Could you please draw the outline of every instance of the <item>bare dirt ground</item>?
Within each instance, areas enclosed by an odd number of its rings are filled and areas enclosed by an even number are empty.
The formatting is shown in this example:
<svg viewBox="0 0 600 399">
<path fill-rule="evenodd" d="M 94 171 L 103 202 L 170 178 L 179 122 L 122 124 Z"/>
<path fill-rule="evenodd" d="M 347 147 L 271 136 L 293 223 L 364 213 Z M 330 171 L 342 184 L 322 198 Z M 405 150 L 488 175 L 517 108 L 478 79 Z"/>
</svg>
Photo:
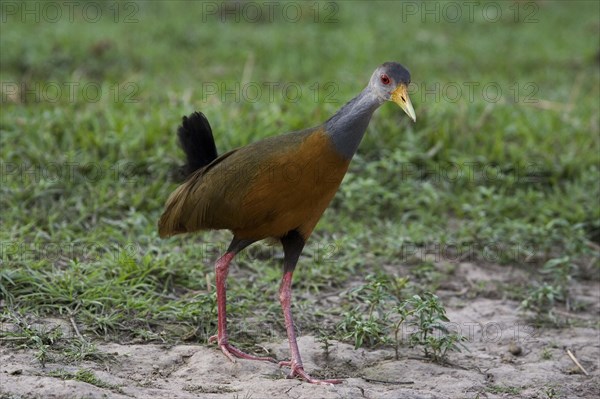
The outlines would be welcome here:
<svg viewBox="0 0 600 399">
<path fill-rule="evenodd" d="M 600 398 L 600 344 L 598 326 L 600 285 L 597 281 L 575 282 L 574 287 L 576 298 L 589 304 L 585 311 L 565 316 L 571 321 L 571 328 L 534 328 L 517 310 L 519 304 L 496 295 L 478 295 L 470 300 L 460 288 L 467 282 L 475 284 L 491 280 L 498 281 L 525 277 L 506 267 L 480 266 L 461 264 L 453 279 L 444 284 L 439 293 L 444 300 L 450 319 L 467 339 L 468 351 L 450 354 L 450 364 L 444 366 L 428 362 L 417 349 L 401 348 L 400 359 L 396 361 L 393 349 L 377 350 L 356 349 L 344 343 L 334 342 L 327 359 L 319 343 L 312 336 L 301 336 L 299 343 L 307 372 L 321 378 L 345 378 L 345 383 L 333 386 L 318 386 L 284 378 L 288 370 L 269 363 L 240 360 L 233 365 L 214 347 L 198 345 L 123 345 L 116 343 L 97 343 L 98 350 L 111 356 L 109 363 L 83 362 L 76 364 L 48 363 L 42 368 L 31 350 L 20 350 L 7 346 L 0 346 L 0 398 L 223 398 L 232 399 L 293 398 L 297 399 L 370 398 L 591 398 Z M 50 375 L 53 370 L 73 371 L 90 369 L 106 386 L 102 387 L 75 380 L 64 380 Z M 288 357 L 287 342 L 283 340 L 260 344 L 280 360 Z M 584 375 L 566 353 L 568 347 L 589 375 Z M 63 322 L 65 330 L 70 327 L 68 322 Z"/>
</svg>

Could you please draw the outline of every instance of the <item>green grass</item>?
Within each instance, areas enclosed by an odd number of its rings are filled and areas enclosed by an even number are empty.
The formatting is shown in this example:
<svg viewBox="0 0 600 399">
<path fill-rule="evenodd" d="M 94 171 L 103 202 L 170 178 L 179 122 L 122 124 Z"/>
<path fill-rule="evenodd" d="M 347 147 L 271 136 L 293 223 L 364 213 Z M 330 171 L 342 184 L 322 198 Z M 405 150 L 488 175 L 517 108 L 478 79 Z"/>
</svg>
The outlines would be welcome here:
<svg viewBox="0 0 600 399">
<path fill-rule="evenodd" d="M 221 21 L 200 3 L 126 2 L 116 17 L 108 2 L 99 21 L 90 24 L 77 10 L 73 22 L 66 15 L 55 24 L 12 13 L 0 25 L 2 108 L 0 117 L 1 191 L 1 231 L 0 304 L 4 322 L 11 323 L 13 313 L 29 321 L 48 315 L 74 318 L 86 335 L 119 340 L 166 341 L 203 340 L 217 329 L 212 264 L 231 239 L 225 231 L 160 240 L 155 227 L 168 194 L 177 186 L 172 177 L 182 158 L 174 133 L 182 115 L 201 109 L 211 121 L 220 152 L 268 136 L 319 124 L 364 87 L 374 67 L 387 60 L 398 60 L 411 69 L 414 85 L 411 95 L 418 119 L 414 125 L 391 103 L 378 110 L 340 190 L 308 244 L 295 277 L 295 314 L 304 332 L 340 322 L 346 309 L 361 305 L 358 300 L 337 308 L 314 299 L 325 293 L 349 289 L 351 283 L 368 274 L 382 272 L 380 265 L 416 264 L 415 283 L 433 290 L 441 277 L 427 268 L 422 253 L 522 267 L 532 271 L 531 294 L 544 283 L 557 284 L 563 293 L 580 278 L 598 278 L 600 146 L 598 103 L 600 92 L 597 37 L 600 29 L 598 3 L 533 2 L 536 22 L 516 21 L 506 2 L 499 22 L 486 21 L 478 7 L 472 22 L 466 16 L 457 22 L 410 15 L 402 2 L 317 3 L 318 17 L 313 2 L 297 3 L 303 17 L 294 22 L 278 13 L 272 21 L 251 22 L 246 19 Z M 285 336 L 277 295 L 281 259 L 279 247 L 260 246 L 241 256 L 229 279 L 232 338 L 247 345 L 264 338 Z M 541 274 L 546 263 L 567 258 L 568 267 Z M 501 87 L 502 93 L 496 102 L 482 87 Z M 241 88 L 250 83 L 260 89 L 260 99 Z M 286 87 L 300 87 L 301 97 L 293 97 Z M 463 91 L 456 101 L 451 93 L 457 86 Z M 238 87 L 238 98 L 224 92 Z M 337 21 L 324 21 L 333 10 Z M 213 3 L 225 9 L 236 3 Z"/>
<path fill-rule="evenodd" d="M 493 385 L 489 387 L 488 386 L 487 391 L 493 394 L 502 394 L 517 395 L 521 392 L 523 388 L 517 387 L 498 385 Z"/>
<path fill-rule="evenodd" d="M 58 378 L 65 380 L 74 380 L 84 382 L 98 387 L 112 390 L 116 392 L 122 393 L 122 390 L 116 385 L 110 384 L 105 382 L 100 379 L 90 370 L 85 369 L 81 369 L 75 372 L 71 372 L 63 369 L 59 369 L 53 371 L 48 374 L 53 377 Z"/>
</svg>

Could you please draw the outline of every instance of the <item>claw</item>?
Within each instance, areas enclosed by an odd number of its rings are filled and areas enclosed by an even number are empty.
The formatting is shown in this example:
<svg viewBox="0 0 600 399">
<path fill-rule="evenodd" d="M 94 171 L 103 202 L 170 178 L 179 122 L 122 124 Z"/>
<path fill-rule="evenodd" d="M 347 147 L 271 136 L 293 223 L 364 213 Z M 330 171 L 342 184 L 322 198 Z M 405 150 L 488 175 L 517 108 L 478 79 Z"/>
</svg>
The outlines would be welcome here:
<svg viewBox="0 0 600 399">
<path fill-rule="evenodd" d="M 309 374 L 305 372 L 302 365 L 297 364 L 292 361 L 282 361 L 278 363 L 279 367 L 285 366 L 289 366 L 291 369 L 290 373 L 285 377 L 289 379 L 298 378 L 312 384 L 323 385 L 328 385 L 339 384 L 343 382 L 343 380 L 337 379 L 327 379 L 321 380 L 312 378 Z"/>
<path fill-rule="evenodd" d="M 218 335 L 213 335 L 208 340 L 209 343 L 218 342 L 218 345 L 224 354 L 231 362 L 236 363 L 236 357 L 244 359 L 251 360 L 267 361 L 273 363 L 277 363 L 277 361 L 270 357 L 261 357 L 247 354 L 234 346 L 228 343 L 227 339 L 225 338 L 219 340 Z"/>
</svg>

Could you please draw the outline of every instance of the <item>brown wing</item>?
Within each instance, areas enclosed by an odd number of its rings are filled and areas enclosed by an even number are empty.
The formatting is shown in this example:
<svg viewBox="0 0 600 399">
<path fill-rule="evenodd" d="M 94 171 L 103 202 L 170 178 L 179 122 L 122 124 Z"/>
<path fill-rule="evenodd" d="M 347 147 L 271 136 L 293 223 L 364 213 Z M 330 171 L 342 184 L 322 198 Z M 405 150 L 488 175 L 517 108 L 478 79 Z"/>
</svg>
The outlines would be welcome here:
<svg viewBox="0 0 600 399">
<path fill-rule="evenodd" d="M 237 149 L 226 153 L 218 157 L 205 167 L 198 170 L 188 177 L 184 183 L 178 187 L 169 197 L 166 203 L 165 208 L 158 223 L 160 237 L 168 237 L 173 235 L 202 229 L 202 227 L 194 228 L 188 223 L 190 212 L 194 211 L 194 207 L 191 203 L 194 199 L 193 193 L 197 193 L 199 189 L 201 190 L 203 185 L 207 185 L 205 176 L 210 175 L 210 171 L 216 166 L 223 162 L 238 151 Z"/>
<path fill-rule="evenodd" d="M 319 128 L 268 138 L 225 154 L 194 174 L 169 197 L 166 208 L 159 222 L 159 234 L 165 236 L 204 229 L 229 229 L 239 238 L 261 239 L 268 237 L 280 237 L 292 229 L 301 229 L 306 239 L 337 189 L 349 164 L 334 153 L 328 139 Z"/>
<path fill-rule="evenodd" d="M 251 187 L 252 181 L 259 175 L 268 171 L 268 165 L 273 164 L 270 160 L 283 152 L 288 152 L 293 150 L 307 133 L 297 132 L 265 139 L 241 148 L 236 149 L 222 155 L 205 167 L 195 172 L 169 196 L 163 213 L 159 221 L 159 236 L 166 237 L 177 234 L 205 229 L 228 229 L 232 230 L 248 224 L 244 214 L 241 208 L 243 199 Z"/>
<path fill-rule="evenodd" d="M 250 223 L 233 230 L 236 237 L 245 238 L 281 237 L 291 230 L 298 230 L 305 240 L 309 237 L 314 227 L 336 192 L 347 170 L 349 163 L 334 151 L 329 138 L 318 128 L 310 133 L 292 151 L 282 152 L 270 160 L 271 164 L 264 168 L 269 172 L 262 171 L 252 182 L 251 188 L 244 197 L 242 207 L 246 218 Z"/>
</svg>

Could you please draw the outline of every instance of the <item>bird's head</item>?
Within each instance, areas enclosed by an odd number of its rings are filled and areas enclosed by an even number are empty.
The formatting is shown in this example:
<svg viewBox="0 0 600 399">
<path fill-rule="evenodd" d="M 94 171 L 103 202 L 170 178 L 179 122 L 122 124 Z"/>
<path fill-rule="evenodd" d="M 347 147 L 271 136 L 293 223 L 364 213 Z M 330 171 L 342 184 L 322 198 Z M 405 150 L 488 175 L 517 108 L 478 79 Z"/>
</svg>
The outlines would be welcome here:
<svg viewBox="0 0 600 399">
<path fill-rule="evenodd" d="M 397 62 L 386 62 L 376 69 L 371 78 L 369 84 L 374 94 L 379 98 L 385 101 L 392 101 L 399 105 L 414 122 L 416 121 L 416 116 L 408 94 L 408 86 L 410 82 L 410 72 Z"/>
</svg>

